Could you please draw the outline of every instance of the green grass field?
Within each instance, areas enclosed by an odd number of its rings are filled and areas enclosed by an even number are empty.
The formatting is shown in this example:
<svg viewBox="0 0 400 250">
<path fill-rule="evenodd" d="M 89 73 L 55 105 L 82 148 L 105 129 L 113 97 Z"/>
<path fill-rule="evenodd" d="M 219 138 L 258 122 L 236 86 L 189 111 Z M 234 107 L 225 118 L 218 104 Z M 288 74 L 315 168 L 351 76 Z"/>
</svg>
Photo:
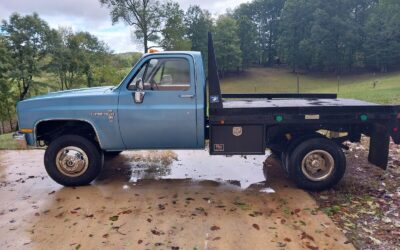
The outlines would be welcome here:
<svg viewBox="0 0 400 250">
<path fill-rule="evenodd" d="M 302 74 L 299 75 L 300 83 L 300 93 L 338 93 L 340 97 L 357 99 L 380 103 L 387 103 L 400 104 L 400 72 L 381 74 L 375 75 L 371 73 L 367 73 L 343 76 L 340 79 L 339 93 L 337 88 L 338 84 L 338 80 L 336 76 L 319 74 L 320 75 Z M 229 77 L 222 80 L 221 88 L 224 93 L 268 93 L 291 92 L 297 92 L 297 75 L 292 73 L 288 69 L 266 68 L 253 68 L 238 76 Z M 374 89 L 374 81 L 377 83 Z"/>
<path fill-rule="evenodd" d="M 7 133 L 9 134 L 4 134 L 0 135 L 0 150 L 9 149 L 19 149 L 20 147 L 17 142 L 13 139 L 12 134 L 13 133 Z"/>
</svg>

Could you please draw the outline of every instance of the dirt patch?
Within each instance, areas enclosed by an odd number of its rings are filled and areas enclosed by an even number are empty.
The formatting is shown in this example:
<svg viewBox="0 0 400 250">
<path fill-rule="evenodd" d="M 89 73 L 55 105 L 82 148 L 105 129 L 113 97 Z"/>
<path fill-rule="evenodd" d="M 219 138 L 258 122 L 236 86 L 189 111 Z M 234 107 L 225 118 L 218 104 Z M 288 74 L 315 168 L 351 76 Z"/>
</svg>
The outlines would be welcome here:
<svg viewBox="0 0 400 250">
<path fill-rule="evenodd" d="M 56 249 L 97 249 L 101 248 L 124 249 L 353 249 L 352 245 L 325 214 L 319 211 L 314 200 L 305 192 L 296 188 L 285 177 L 279 167 L 268 169 L 269 182 L 253 182 L 253 176 L 243 177 L 245 172 L 255 172 L 257 168 L 262 176 L 263 164 L 258 158 L 226 158 L 226 165 L 236 163 L 231 172 L 226 174 L 229 178 L 220 180 L 220 175 L 224 170 L 224 161 L 215 160 L 204 151 L 187 151 L 185 156 L 180 152 L 152 157 L 135 153 L 125 152 L 113 160 L 107 160 L 102 176 L 90 186 L 75 188 L 65 188 L 54 183 L 45 173 L 43 165 L 43 151 L 2 151 L 0 167 L 0 196 L 2 200 L 0 207 L 0 248 Z M 155 164 L 159 168 L 173 166 L 169 171 L 153 170 L 151 175 L 136 173 L 145 168 L 144 159 L 151 159 L 150 167 Z M 204 164 L 207 170 L 197 175 L 195 171 L 199 164 Z M 164 159 L 176 158 L 174 166 Z M 204 160 L 199 160 L 198 154 L 203 154 Z M 275 191 L 264 193 L 259 190 Z M 241 182 L 248 183 L 240 186 Z"/>
<path fill-rule="evenodd" d="M 390 148 L 390 154 L 388 171 L 383 170 L 368 163 L 368 140 L 364 137 L 361 144 L 356 144 L 349 143 L 350 150 L 347 153 L 348 167 L 344 178 L 338 186 L 328 191 L 311 193 L 316 200 L 320 207 L 321 211 L 325 212 L 342 230 L 352 243 L 359 249 L 399 249 L 400 243 L 400 219 L 399 215 L 400 199 L 400 146 L 391 143 Z"/>
</svg>

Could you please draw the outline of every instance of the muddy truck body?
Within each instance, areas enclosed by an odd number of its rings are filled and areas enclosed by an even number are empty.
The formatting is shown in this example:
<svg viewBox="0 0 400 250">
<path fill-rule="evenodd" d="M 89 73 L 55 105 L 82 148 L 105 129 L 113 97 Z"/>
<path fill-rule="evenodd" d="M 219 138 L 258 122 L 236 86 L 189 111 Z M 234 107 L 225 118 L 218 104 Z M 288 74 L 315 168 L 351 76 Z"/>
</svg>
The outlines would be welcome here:
<svg viewBox="0 0 400 250">
<path fill-rule="evenodd" d="M 101 87 L 57 92 L 24 100 L 17 104 L 19 133 L 23 133 L 28 145 L 46 148 L 44 160 L 46 171 L 57 182 L 66 186 L 87 185 L 99 175 L 102 168 L 104 155 L 116 155 L 125 150 L 154 149 L 205 149 L 207 139 L 210 155 L 263 155 L 269 149 L 279 158 L 286 173 L 301 189 L 322 190 L 333 186 L 342 178 L 346 167 L 346 159 L 344 153 L 346 141 L 359 142 L 363 134 L 370 138 L 369 162 L 384 169 L 387 165 L 390 139 L 400 144 L 400 106 L 382 105 L 356 100 L 337 98 L 336 94 L 301 94 L 293 93 L 271 94 L 221 94 L 219 79 L 212 38 L 209 33 L 208 66 L 208 80 L 206 76 L 200 52 L 161 52 L 144 54 L 117 87 Z"/>
</svg>

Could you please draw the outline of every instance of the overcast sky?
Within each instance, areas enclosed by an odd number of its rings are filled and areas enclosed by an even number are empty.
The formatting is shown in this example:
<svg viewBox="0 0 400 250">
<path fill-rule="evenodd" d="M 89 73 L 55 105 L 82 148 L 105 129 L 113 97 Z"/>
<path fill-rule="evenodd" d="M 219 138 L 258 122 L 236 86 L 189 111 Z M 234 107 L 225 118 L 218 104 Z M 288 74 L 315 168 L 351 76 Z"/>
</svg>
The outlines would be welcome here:
<svg viewBox="0 0 400 250">
<path fill-rule="evenodd" d="M 41 18 L 46 20 L 52 28 L 57 28 L 61 26 L 66 27 L 72 27 L 74 31 L 88 31 L 107 43 L 112 50 L 117 53 L 131 51 L 140 51 L 141 49 L 132 42 L 131 35 L 132 28 L 128 27 L 121 23 L 112 25 L 107 7 L 102 7 L 98 0 L 0 0 L 0 20 L 7 19 L 14 11 L 23 14 L 30 14 L 37 11 Z M 241 3 L 249 1 L 250 0 L 204 0 L 200 1 L 192 0 L 180 0 L 179 3 L 185 11 L 191 5 L 197 4 L 202 8 L 207 9 L 213 14 L 219 14 L 224 12 L 228 8 L 232 9 Z"/>
</svg>

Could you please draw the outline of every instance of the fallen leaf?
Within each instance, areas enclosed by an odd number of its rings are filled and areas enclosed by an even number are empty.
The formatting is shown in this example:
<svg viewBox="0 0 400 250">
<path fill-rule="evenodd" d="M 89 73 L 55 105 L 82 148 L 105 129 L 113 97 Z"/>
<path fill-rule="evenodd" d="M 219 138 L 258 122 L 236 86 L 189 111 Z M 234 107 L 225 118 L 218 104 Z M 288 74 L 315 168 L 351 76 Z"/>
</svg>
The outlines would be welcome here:
<svg viewBox="0 0 400 250">
<path fill-rule="evenodd" d="M 253 227 L 254 228 L 258 230 L 260 230 L 260 228 L 258 224 L 254 224 L 252 225 Z"/>
<path fill-rule="evenodd" d="M 282 248 L 286 246 L 286 243 L 278 242 L 277 243 L 277 247 L 278 247 Z"/>
<path fill-rule="evenodd" d="M 120 213 L 122 214 L 131 214 L 132 212 L 132 210 L 128 209 L 130 210 L 126 210 L 122 212 Z"/>
<path fill-rule="evenodd" d="M 64 216 L 65 214 L 65 212 L 63 212 L 59 213 L 59 214 L 54 217 L 56 218 L 60 218 Z"/>
<path fill-rule="evenodd" d="M 220 230 L 220 227 L 219 227 L 215 225 L 213 225 L 210 229 L 213 231 Z"/>
<path fill-rule="evenodd" d="M 114 215 L 114 216 L 109 217 L 109 220 L 113 221 L 117 221 L 119 218 L 119 216 L 118 215 Z"/>
<path fill-rule="evenodd" d="M 304 232 L 302 232 L 301 237 L 301 239 L 308 239 L 312 241 L 314 241 L 314 238 L 306 233 Z"/>
<path fill-rule="evenodd" d="M 155 235 L 160 236 L 158 235 L 163 235 L 164 233 L 160 231 L 159 231 L 156 229 L 152 229 L 151 232 Z"/>
</svg>

